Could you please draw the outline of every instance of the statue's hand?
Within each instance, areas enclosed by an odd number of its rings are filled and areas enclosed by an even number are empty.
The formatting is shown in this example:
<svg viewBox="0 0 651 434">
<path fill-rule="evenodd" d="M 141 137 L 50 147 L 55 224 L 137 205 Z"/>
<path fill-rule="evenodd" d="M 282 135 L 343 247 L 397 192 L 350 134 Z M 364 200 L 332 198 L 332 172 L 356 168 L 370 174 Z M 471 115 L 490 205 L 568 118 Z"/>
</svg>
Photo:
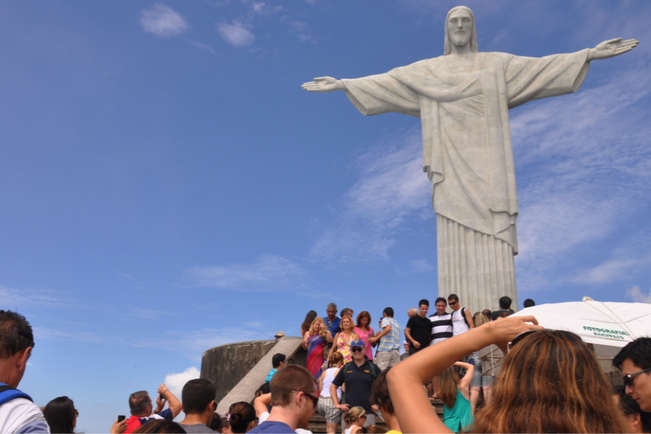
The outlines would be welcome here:
<svg viewBox="0 0 651 434">
<path fill-rule="evenodd" d="M 301 87 L 305 90 L 312 92 L 329 92 L 339 90 L 343 90 L 344 87 L 341 81 L 329 76 L 323 77 L 316 77 L 313 81 L 304 83 Z"/>
<path fill-rule="evenodd" d="M 599 44 L 594 48 L 589 50 L 588 61 L 597 59 L 604 59 L 616 56 L 630 51 L 638 45 L 639 41 L 635 39 L 630 39 L 623 42 L 621 37 L 605 41 Z"/>
</svg>

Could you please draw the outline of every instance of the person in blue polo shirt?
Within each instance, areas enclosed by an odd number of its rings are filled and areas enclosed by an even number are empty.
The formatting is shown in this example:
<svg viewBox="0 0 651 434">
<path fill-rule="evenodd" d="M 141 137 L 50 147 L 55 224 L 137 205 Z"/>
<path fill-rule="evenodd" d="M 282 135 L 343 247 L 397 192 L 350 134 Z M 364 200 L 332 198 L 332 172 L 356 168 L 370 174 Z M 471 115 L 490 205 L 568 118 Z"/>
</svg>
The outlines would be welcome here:
<svg viewBox="0 0 651 434">
<path fill-rule="evenodd" d="M 337 312 L 338 312 L 336 303 L 329 303 L 326 310 L 327 316 L 323 318 L 324 322 L 330 333 L 334 336 L 341 331 L 340 326 L 341 318 L 336 316 Z"/>
<path fill-rule="evenodd" d="M 381 330 L 373 337 L 369 338 L 369 343 L 374 344 L 379 341 L 379 344 L 376 353 L 375 361 L 382 370 L 386 370 L 396 365 L 400 360 L 399 351 L 401 343 L 401 329 L 397 321 L 393 319 L 394 313 L 392 307 L 386 307 L 383 312 L 383 317 L 380 323 Z"/>
<path fill-rule="evenodd" d="M 351 351 L 353 360 L 342 367 L 335 378 L 332 382 L 330 387 L 331 397 L 336 408 L 346 412 L 352 407 L 359 406 L 365 410 L 367 418 L 364 427 L 375 423 L 375 412 L 378 408 L 370 405 L 370 398 L 374 380 L 379 376 L 381 372 L 380 368 L 366 357 L 364 344 L 362 340 L 357 339 L 350 342 Z M 345 389 L 344 396 L 345 404 L 341 404 L 338 399 L 336 389 L 345 384 Z"/>
</svg>

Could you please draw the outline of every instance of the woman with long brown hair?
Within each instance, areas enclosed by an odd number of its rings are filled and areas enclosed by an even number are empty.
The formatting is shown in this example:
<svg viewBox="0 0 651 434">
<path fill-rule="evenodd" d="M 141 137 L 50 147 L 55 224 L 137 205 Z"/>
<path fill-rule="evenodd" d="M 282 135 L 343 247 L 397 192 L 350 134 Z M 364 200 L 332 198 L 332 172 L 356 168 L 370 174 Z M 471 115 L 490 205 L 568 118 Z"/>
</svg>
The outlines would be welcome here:
<svg viewBox="0 0 651 434">
<path fill-rule="evenodd" d="M 302 338 L 309 329 L 312 323 L 317 316 L 317 312 L 313 310 L 310 310 L 306 315 L 304 322 L 302 323 L 300 328 L 302 333 L 300 335 Z"/>
<path fill-rule="evenodd" d="M 365 354 L 368 359 L 372 361 L 373 359 L 372 345 L 368 343 L 368 338 L 375 335 L 374 329 L 370 326 L 372 320 L 369 311 L 362 311 L 357 317 L 357 323 L 354 329 L 354 333 L 358 335 L 359 339 L 363 340 L 365 347 Z"/>
<path fill-rule="evenodd" d="M 352 356 L 350 348 L 350 343 L 352 340 L 359 339 L 358 335 L 354 331 L 355 325 L 350 315 L 342 315 L 340 325 L 341 330 L 335 337 L 333 346 L 335 350 L 341 353 L 344 357 L 344 364 L 352 361 Z"/>
<path fill-rule="evenodd" d="M 439 378 L 438 392 L 440 397 L 444 404 L 443 423 L 454 432 L 457 433 L 473 423 L 474 420 L 470 404 L 469 388 L 475 367 L 471 364 L 462 362 L 455 362 L 454 365 L 447 368 L 442 372 Z M 461 380 L 453 366 L 461 367 L 466 370 L 466 374 Z"/>
<path fill-rule="evenodd" d="M 465 355 L 491 344 L 496 344 L 506 355 L 502 369 L 495 381 L 492 401 L 477 412 L 471 432 L 492 432 L 513 433 L 528 432 L 547 433 L 626 432 L 625 422 L 611 401 L 609 384 L 592 352 L 577 335 L 565 331 L 543 330 L 532 315 L 495 320 L 430 347 L 411 356 L 391 369 L 388 374 L 388 383 L 397 418 L 404 432 L 451 432 L 439 419 L 422 390 L 423 384 Z"/>
</svg>

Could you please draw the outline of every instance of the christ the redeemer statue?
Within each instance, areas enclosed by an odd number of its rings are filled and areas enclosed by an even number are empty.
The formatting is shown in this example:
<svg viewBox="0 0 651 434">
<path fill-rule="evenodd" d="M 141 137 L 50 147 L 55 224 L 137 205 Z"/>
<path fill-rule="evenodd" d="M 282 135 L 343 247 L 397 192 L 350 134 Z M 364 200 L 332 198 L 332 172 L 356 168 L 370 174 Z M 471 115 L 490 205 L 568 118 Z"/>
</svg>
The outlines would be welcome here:
<svg viewBox="0 0 651 434">
<path fill-rule="evenodd" d="M 614 39 L 575 53 L 553 55 L 540 58 L 522 57 L 499 52 L 479 53 L 478 49 L 474 15 L 468 7 L 461 6 L 451 9 L 446 17 L 444 55 L 396 68 L 386 73 L 354 79 L 337 79 L 330 77 L 320 77 L 302 85 L 303 89 L 314 92 L 344 91 L 350 100 L 361 113 L 368 116 L 391 112 L 396 112 L 421 118 L 424 168 L 432 184 L 432 203 L 437 218 L 438 288 L 440 297 L 455 293 L 472 312 L 488 307 L 495 307 L 499 297 L 509 295 L 517 308 L 517 295 L 513 256 L 518 252 L 516 221 L 518 213 L 514 164 L 508 110 L 533 100 L 575 92 L 581 86 L 592 60 L 609 58 L 629 51 L 639 44 L 637 40 Z"/>
</svg>

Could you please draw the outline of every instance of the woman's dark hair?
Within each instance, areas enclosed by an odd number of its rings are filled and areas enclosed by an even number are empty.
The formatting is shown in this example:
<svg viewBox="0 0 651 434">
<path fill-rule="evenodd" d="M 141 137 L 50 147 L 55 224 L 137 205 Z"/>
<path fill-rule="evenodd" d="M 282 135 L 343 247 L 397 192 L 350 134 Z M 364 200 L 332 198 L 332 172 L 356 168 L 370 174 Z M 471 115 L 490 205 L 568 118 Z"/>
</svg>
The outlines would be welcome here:
<svg viewBox="0 0 651 434">
<path fill-rule="evenodd" d="M 238 402 L 230 405 L 228 419 L 230 423 L 231 431 L 235 433 L 243 434 L 247 432 L 247 428 L 251 422 L 256 420 L 256 415 L 254 407 L 250 404 L 246 402 Z"/>
<path fill-rule="evenodd" d="M 390 397 L 386 378 L 387 374 L 391 368 L 389 368 L 381 373 L 376 379 L 373 384 L 370 399 L 371 404 L 378 405 L 383 412 L 385 411 L 391 415 L 395 414 L 394 408 Z"/>
<path fill-rule="evenodd" d="M 309 330 L 311 325 L 313 321 L 317 316 L 317 312 L 313 310 L 310 310 L 306 315 L 305 319 L 301 326 L 303 333 Z"/>
<path fill-rule="evenodd" d="M 172 421 L 161 419 L 156 419 L 148 422 L 142 425 L 132 432 L 135 433 L 140 433 L 151 434 L 155 433 L 168 434 L 184 434 L 187 432 L 177 423 Z"/>
<path fill-rule="evenodd" d="M 211 430 L 218 432 L 221 432 L 222 425 L 223 423 L 223 419 L 218 413 L 214 412 L 211 420 L 208 426 Z"/>
<path fill-rule="evenodd" d="M 54 399 L 47 404 L 43 411 L 44 416 L 50 428 L 50 432 L 55 433 L 73 433 L 75 426 L 76 410 L 74 406 L 74 402 L 66 396 L 62 396 Z"/>
</svg>

